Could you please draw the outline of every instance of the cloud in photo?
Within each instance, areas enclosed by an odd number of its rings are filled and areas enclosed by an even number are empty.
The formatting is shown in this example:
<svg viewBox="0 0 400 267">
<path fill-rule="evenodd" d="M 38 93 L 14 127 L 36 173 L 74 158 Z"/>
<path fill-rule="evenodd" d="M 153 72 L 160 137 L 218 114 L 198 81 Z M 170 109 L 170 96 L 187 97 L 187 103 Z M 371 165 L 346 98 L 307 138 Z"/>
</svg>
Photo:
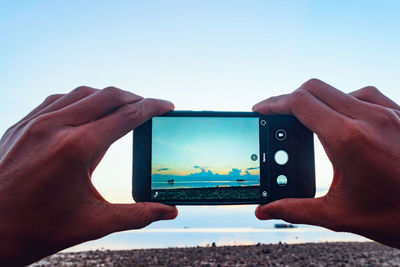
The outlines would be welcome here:
<svg viewBox="0 0 400 267">
<path fill-rule="evenodd" d="M 216 173 L 214 174 L 211 170 L 207 170 L 204 168 L 200 168 L 201 170 L 201 172 L 189 174 L 188 176 L 195 177 L 208 177 L 217 176 L 220 174 Z"/>
<path fill-rule="evenodd" d="M 166 171 L 170 169 L 171 168 L 160 168 L 155 171 Z"/>
<path fill-rule="evenodd" d="M 221 178 L 222 177 L 241 177 L 249 175 L 253 175 L 246 170 L 243 175 L 242 172 L 242 170 L 237 168 L 232 168 L 230 172 L 228 174 L 224 174 L 214 173 L 210 170 L 200 167 L 201 171 L 199 172 L 189 174 L 188 177 L 207 177 L 209 178 L 214 177 L 218 178 L 217 177 Z"/>
<path fill-rule="evenodd" d="M 261 168 L 259 167 L 250 167 L 245 170 L 255 170 Z"/>
<path fill-rule="evenodd" d="M 228 174 L 228 176 L 241 176 L 241 170 L 236 168 L 232 168 L 232 169 Z"/>
<path fill-rule="evenodd" d="M 198 169 L 207 169 L 207 166 L 204 166 L 194 165 L 193 168 Z"/>
</svg>

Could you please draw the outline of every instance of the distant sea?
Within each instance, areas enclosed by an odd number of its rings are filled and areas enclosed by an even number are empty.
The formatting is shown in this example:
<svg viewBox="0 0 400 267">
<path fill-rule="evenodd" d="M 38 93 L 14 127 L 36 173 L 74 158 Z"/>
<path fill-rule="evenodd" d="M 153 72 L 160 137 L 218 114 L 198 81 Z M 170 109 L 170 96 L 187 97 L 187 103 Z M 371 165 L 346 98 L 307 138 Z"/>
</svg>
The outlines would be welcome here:
<svg viewBox="0 0 400 267">
<path fill-rule="evenodd" d="M 240 175 L 236 176 L 230 175 L 231 176 L 225 175 L 203 176 L 198 177 L 194 175 L 180 176 L 152 174 L 152 189 L 165 189 L 188 188 L 203 188 L 207 187 L 230 186 L 260 186 L 260 179 L 258 175 Z"/>
<path fill-rule="evenodd" d="M 248 245 L 260 243 L 293 243 L 339 241 L 368 241 L 368 239 L 349 233 L 338 233 L 319 227 L 304 225 L 295 225 L 298 227 L 291 229 L 277 229 L 273 227 L 277 223 L 284 223 L 280 220 L 260 221 L 254 217 L 255 204 L 245 206 L 182 206 L 178 207 L 179 215 L 177 219 L 170 221 L 162 221 L 154 223 L 143 229 L 115 233 L 97 240 L 84 243 L 68 249 L 64 251 L 78 251 L 102 249 L 129 249 L 152 248 L 209 246 L 214 242 L 217 246 L 228 245 Z"/>
</svg>

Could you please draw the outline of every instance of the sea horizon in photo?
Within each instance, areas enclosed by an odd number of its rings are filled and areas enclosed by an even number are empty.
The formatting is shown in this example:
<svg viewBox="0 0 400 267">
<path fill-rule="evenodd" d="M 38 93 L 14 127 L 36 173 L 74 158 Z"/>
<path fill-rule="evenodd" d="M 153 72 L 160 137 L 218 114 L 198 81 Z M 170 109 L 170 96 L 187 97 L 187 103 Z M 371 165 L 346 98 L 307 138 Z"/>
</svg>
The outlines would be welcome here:
<svg viewBox="0 0 400 267">
<path fill-rule="evenodd" d="M 215 176 L 215 175 L 210 176 L 206 175 L 200 177 L 195 175 L 172 175 L 152 174 L 151 178 L 152 186 L 151 185 L 152 190 L 163 189 L 195 188 L 225 187 L 244 186 L 260 186 L 260 175 L 219 175 Z"/>
</svg>

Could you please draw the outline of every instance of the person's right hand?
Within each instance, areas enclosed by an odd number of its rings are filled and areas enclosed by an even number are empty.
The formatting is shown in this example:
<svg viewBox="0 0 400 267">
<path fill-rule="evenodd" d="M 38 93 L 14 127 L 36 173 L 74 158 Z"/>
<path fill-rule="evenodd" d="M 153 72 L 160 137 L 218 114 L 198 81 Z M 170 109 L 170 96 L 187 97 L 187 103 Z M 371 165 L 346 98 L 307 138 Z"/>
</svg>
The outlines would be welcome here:
<svg viewBox="0 0 400 267">
<path fill-rule="evenodd" d="M 293 223 L 302 223 L 322 226 L 337 231 L 343 231 L 356 233 L 390 246 L 400 248 L 400 107 L 373 87 L 366 87 L 350 94 L 346 94 L 319 80 L 312 79 L 290 94 L 270 98 L 259 103 L 252 107 L 254 111 L 265 114 L 293 114 L 306 126 L 317 134 L 329 158 L 333 165 L 334 175 L 330 189 L 325 196 L 313 199 L 285 199 L 259 206 L 256 210 L 256 216 L 260 219 L 281 219 Z"/>
</svg>

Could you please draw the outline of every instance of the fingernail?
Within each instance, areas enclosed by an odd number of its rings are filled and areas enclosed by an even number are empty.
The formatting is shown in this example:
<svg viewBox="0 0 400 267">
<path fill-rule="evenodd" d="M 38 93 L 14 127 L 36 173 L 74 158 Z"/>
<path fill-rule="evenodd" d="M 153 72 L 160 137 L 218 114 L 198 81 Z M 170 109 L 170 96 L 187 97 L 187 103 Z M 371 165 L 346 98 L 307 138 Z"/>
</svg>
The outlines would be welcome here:
<svg viewBox="0 0 400 267">
<path fill-rule="evenodd" d="M 252 111 L 255 112 L 257 112 L 259 108 L 260 104 L 261 103 L 259 103 L 255 104 L 252 108 Z"/>
<path fill-rule="evenodd" d="M 174 104 L 171 102 L 167 100 L 159 99 L 161 100 L 159 100 L 163 107 L 164 108 L 167 110 L 173 110 L 174 108 Z"/>
<path fill-rule="evenodd" d="M 169 105 L 170 110 L 174 110 L 175 107 L 173 103 L 169 101 L 166 101 Z"/>
</svg>

